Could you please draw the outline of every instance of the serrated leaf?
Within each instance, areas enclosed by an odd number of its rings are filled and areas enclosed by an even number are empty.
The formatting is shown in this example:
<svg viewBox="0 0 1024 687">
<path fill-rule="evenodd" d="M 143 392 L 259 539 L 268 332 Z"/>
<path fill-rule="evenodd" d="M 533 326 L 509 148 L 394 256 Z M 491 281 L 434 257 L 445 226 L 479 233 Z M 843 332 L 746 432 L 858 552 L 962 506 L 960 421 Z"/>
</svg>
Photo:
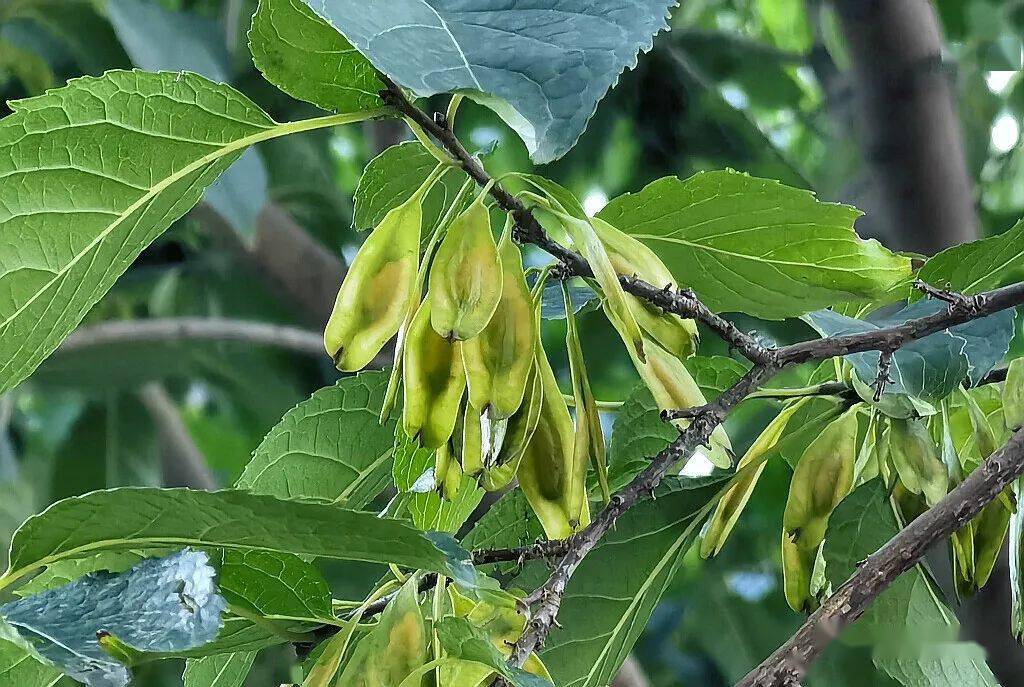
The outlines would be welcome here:
<svg viewBox="0 0 1024 687">
<path fill-rule="evenodd" d="M 333 619 L 331 589 L 318 569 L 298 556 L 274 551 L 240 551 L 226 550 L 218 553 L 216 564 L 221 593 L 233 607 L 241 607 L 263 616 L 275 616 L 314 621 Z"/>
<path fill-rule="evenodd" d="M 555 684 L 576 687 L 601 687 L 611 682 L 639 636 L 699 530 L 702 518 L 696 516 L 724 486 L 720 479 L 700 480 L 680 480 L 668 477 L 656 501 L 645 501 L 631 508 L 580 565 L 566 589 L 559 615 L 560 627 L 552 631 L 540 656 L 549 670 Z M 533 563 L 512 583 L 530 590 L 547 579 L 549 571 L 543 563 Z"/>
<path fill-rule="evenodd" d="M 238 488 L 282 498 L 301 498 L 343 503 L 350 508 L 362 508 L 385 488 L 391 475 L 392 468 L 395 421 L 391 420 L 381 425 L 378 420 L 388 379 L 385 372 L 371 371 L 342 379 L 333 386 L 322 389 L 287 413 L 261 443 L 236 484 Z"/>
<path fill-rule="evenodd" d="M 183 676 L 184 687 L 242 687 L 250 671 L 256 656 L 256 652 L 236 652 L 206 657 L 199 659 L 188 659 Z"/>
<path fill-rule="evenodd" d="M 1004 357 L 1013 336 L 1014 311 L 1010 309 L 954 327 L 908 343 L 894 353 L 890 375 L 894 381 L 887 386 L 887 393 L 934 399 L 946 397 L 968 377 L 975 385 Z M 853 319 L 828 310 L 818 311 L 805 315 L 803 319 L 822 335 L 827 336 L 871 331 L 942 312 L 949 306 L 939 300 L 922 300 L 893 312 L 887 309 L 874 313 L 864 320 Z M 865 352 L 846 356 L 865 385 L 873 384 L 877 375 L 879 352 Z"/>
<path fill-rule="evenodd" d="M 635 66 L 638 51 L 651 49 L 653 35 L 668 27 L 665 20 L 673 0 L 605 0 L 599 4 L 578 0 L 545 0 L 524 5 L 490 0 L 470 6 L 456 0 L 426 0 L 392 3 L 357 0 L 304 0 L 349 39 L 379 69 L 420 97 L 459 91 L 494 109 L 524 140 L 534 162 L 545 163 L 561 157 L 575 144 L 601 99 L 625 68 Z"/>
<path fill-rule="evenodd" d="M 268 81 L 295 98 L 312 103 L 326 110 L 346 112 L 379 107 L 383 104 L 378 94 L 383 87 L 373 66 L 334 29 L 299 0 L 260 0 L 249 34 L 249 44 L 256 66 Z"/>
<path fill-rule="evenodd" d="M 1024 280 L 1024 220 L 1002 234 L 949 248 L 929 259 L 919 273 L 919 277 L 929 284 L 967 294 L 975 294 L 1011 283 Z"/>
<path fill-rule="evenodd" d="M 219 631 L 225 601 L 217 592 L 214 569 L 208 564 L 208 554 L 187 549 L 167 557 L 142 561 L 130 570 L 120 574 L 95 573 L 64 586 L 21 599 L 0 607 L 0 614 L 45 657 L 71 676 L 93 687 L 124 687 L 131 680 L 128 668 L 101 646 L 100 634 L 111 634 L 133 651 L 148 653 L 168 653 L 191 649 L 213 640 Z"/>
<path fill-rule="evenodd" d="M 453 577 L 463 577 L 462 561 L 452 558 L 462 550 L 437 532 L 428 535 L 403 522 L 328 504 L 289 501 L 238 491 L 208 492 L 180 489 L 123 488 L 96 492 L 60 501 L 25 522 L 13 536 L 8 572 L 0 580 L 0 588 L 52 563 L 102 551 L 183 546 L 284 552 L 304 556 L 386 563 L 435 571 Z"/>
<path fill-rule="evenodd" d="M 0 234 L 6 238 L 0 249 L 0 382 L 0 392 L 9 389 L 26 377 L 70 332 L 147 245 L 198 201 L 203 190 L 252 143 L 275 134 L 275 123 L 244 95 L 196 75 L 115 71 L 98 78 L 81 78 L 42 96 L 10 103 L 14 113 L 0 121 Z M 122 153 L 132 150 L 130 161 Z"/>
<path fill-rule="evenodd" d="M 748 366 L 738 360 L 723 356 L 697 356 L 685 359 L 684 364 L 710 403 L 734 384 L 747 372 Z"/>
<path fill-rule="evenodd" d="M 435 463 L 435 452 L 418 446 L 400 427 L 397 431 L 393 476 L 396 488 L 402 493 L 402 504 L 417 527 L 426 530 L 454 533 L 464 524 L 483 498 L 484 492 L 473 477 L 462 475 L 460 488 L 452 499 L 442 498 L 435 487 L 434 469 Z"/>
<path fill-rule="evenodd" d="M 848 206 L 818 201 L 810 192 L 730 171 L 702 172 L 684 181 L 674 177 L 661 178 L 636 193 L 623 195 L 611 201 L 597 216 L 645 243 L 665 262 L 680 285 L 690 287 L 714 311 L 743 312 L 764 319 L 781 319 L 798 315 L 842 301 L 881 296 L 888 288 L 910 275 L 910 259 L 895 255 L 875 241 L 861 240 L 852 229 L 860 211 Z"/>
<path fill-rule="evenodd" d="M 509 665 L 506 658 L 493 643 L 488 635 L 465 618 L 449 616 L 441 619 L 436 628 L 437 634 L 446 653 L 455 658 L 485 665 L 508 680 L 515 687 L 551 687 L 551 682 L 545 679 Z"/>
<path fill-rule="evenodd" d="M 376 226 L 390 210 L 404 203 L 418 190 L 439 162 L 418 142 L 412 141 L 389 147 L 369 162 L 363 172 L 354 195 L 354 211 L 353 224 L 357 231 L 369 230 Z M 421 236 L 428 237 L 457 198 L 460 190 L 468 177 L 464 172 L 453 170 L 444 175 L 423 199 L 423 225 Z M 452 216 L 469 205 L 476 196 L 472 192 L 461 199 Z"/>
<path fill-rule="evenodd" d="M 874 665 L 905 687 L 999 687 L 999 683 L 985 661 L 985 653 L 981 646 L 972 642 L 946 642 L 929 644 L 916 653 L 894 651 L 892 647 L 883 647 L 873 655 Z"/>
</svg>

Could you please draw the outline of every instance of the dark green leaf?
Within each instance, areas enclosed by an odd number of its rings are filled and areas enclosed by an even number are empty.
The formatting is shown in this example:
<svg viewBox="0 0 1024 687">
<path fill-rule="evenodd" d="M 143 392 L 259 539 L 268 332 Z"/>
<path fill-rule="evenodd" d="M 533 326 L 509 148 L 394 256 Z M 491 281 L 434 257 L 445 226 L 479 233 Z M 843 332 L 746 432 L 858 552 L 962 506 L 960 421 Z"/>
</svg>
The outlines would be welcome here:
<svg viewBox="0 0 1024 687">
<path fill-rule="evenodd" d="M 270 82 L 293 97 L 310 102 L 324 109 L 339 112 L 349 112 L 382 106 L 378 93 L 383 87 L 372 65 L 334 29 L 299 0 L 260 0 L 249 34 L 249 44 L 256 66 Z"/>
<path fill-rule="evenodd" d="M 78 79 L 41 97 L 10 103 L 14 113 L 0 121 L 0 176 L 8 177 L 0 187 L 0 232 L 23 240 L 0 247 L 4 271 L 0 283 L 0 391 L 11 388 L 27 376 L 59 344 L 151 241 L 199 200 L 202 190 L 234 162 L 245 148 L 274 130 L 275 123 L 247 98 L 233 90 L 192 74 L 109 72 L 102 77 Z M 132 150 L 131 164 L 123 163 L 123 151 Z"/>
<path fill-rule="evenodd" d="M 0 607 L 0 615 L 34 645 L 41 654 L 71 676 L 93 687 L 122 687 L 130 681 L 129 669 L 100 644 L 99 633 L 110 633 L 134 651 L 148 653 L 167 653 L 188 650 L 212 641 L 218 633 L 225 604 L 214 583 L 215 571 L 209 564 L 207 553 L 185 550 L 167 557 L 142 561 L 129 571 L 117 575 L 95 573 L 64 586 L 33 595 Z"/>
<path fill-rule="evenodd" d="M 263 616 L 282 616 L 287 618 L 316 620 L 333 619 L 331 589 L 318 569 L 298 556 L 281 552 L 252 550 L 246 551 L 226 550 L 218 553 L 217 567 L 221 593 L 232 606 L 243 608 Z"/>
<path fill-rule="evenodd" d="M 1011 283 L 1024 280 L 1024 220 L 1005 233 L 947 249 L 932 257 L 921 270 L 919 275 L 922 280 L 940 288 L 948 288 L 962 293 L 973 294 L 992 289 Z"/>
<path fill-rule="evenodd" d="M 427 0 L 414 4 L 336 0 L 304 0 L 349 39 L 376 67 L 421 97 L 450 92 L 463 92 L 495 110 L 523 139 L 535 162 L 544 163 L 561 157 L 575 144 L 605 93 L 625 68 L 635 66 L 638 51 L 651 48 L 653 35 L 668 27 L 665 20 L 672 0 L 604 0 L 599 6 L 582 0 L 546 0 L 526 6 L 506 3 L 477 8 L 452 0 Z"/>
<path fill-rule="evenodd" d="M 376 226 L 390 210 L 400 205 L 413 195 L 439 162 L 418 142 L 405 142 L 387 149 L 367 164 L 354 195 L 355 207 L 353 225 L 359 231 L 369 230 Z M 428 237 L 457 197 L 468 176 L 462 171 L 449 171 L 424 198 L 422 236 Z M 473 199 L 473 194 L 465 194 L 455 212 L 467 206 Z"/>
<path fill-rule="evenodd" d="M 684 364 L 710 403 L 723 392 L 729 388 L 746 373 L 748 366 L 735 359 L 723 356 L 697 356 L 686 359 Z"/>
</svg>

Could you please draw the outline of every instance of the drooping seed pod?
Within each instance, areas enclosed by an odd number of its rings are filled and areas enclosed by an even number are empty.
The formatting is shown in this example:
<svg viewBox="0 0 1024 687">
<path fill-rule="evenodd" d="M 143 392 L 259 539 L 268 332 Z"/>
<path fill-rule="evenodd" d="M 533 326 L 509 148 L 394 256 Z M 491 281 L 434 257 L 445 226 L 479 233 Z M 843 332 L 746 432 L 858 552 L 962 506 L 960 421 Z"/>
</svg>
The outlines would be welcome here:
<svg viewBox="0 0 1024 687">
<path fill-rule="evenodd" d="M 589 509 L 584 496 L 582 511 L 576 519 L 570 514 L 569 503 L 574 497 L 569 490 L 574 487 L 571 475 L 573 468 L 574 427 L 569 411 L 547 358 L 538 342 L 536 357 L 538 376 L 543 389 L 540 415 L 533 435 L 524 452 L 517 474 L 522 491 L 542 524 L 549 539 L 565 539 L 579 528 L 590 523 Z"/>
<path fill-rule="evenodd" d="M 404 680 L 427 663 L 427 636 L 425 624 L 417 599 L 418 576 L 412 575 L 381 615 L 379 621 L 367 635 L 360 640 L 335 684 L 350 687 L 378 687 L 403 684 Z"/>
<path fill-rule="evenodd" d="M 527 392 L 519 408 L 507 422 L 503 438 L 497 451 L 485 454 L 485 467 L 481 480 L 481 486 L 488 491 L 497 491 L 507 486 L 516 475 L 523 457 L 536 429 L 542 408 L 543 394 L 543 387 L 534 365 L 527 383 Z"/>
<path fill-rule="evenodd" d="M 949 481 L 947 469 L 939 454 L 935 443 L 922 420 L 889 418 L 888 446 L 890 459 L 902 483 L 910 493 L 921 495 L 929 507 L 933 505 L 946 495 Z"/>
<path fill-rule="evenodd" d="M 818 550 L 823 543 L 830 515 L 852 488 L 857 452 L 858 426 L 857 407 L 849 410 L 828 425 L 806 448 L 794 470 L 783 519 L 782 545 L 784 568 L 785 594 L 790 607 L 799 612 L 810 610 L 816 603 L 811 590 L 811 579 Z"/>
<path fill-rule="evenodd" d="M 503 420 L 516 412 L 523 400 L 528 377 L 533 366 L 534 350 L 537 337 L 532 297 L 524 275 L 520 250 L 512 240 L 510 229 L 507 225 L 498 247 L 502 268 L 502 283 L 501 297 L 493 316 L 480 334 L 463 342 L 462 350 L 466 368 L 469 402 L 479 410 L 490 409 L 489 416 L 494 420 Z"/>
<path fill-rule="evenodd" d="M 655 286 L 676 288 L 676 283 L 670 271 L 661 259 L 646 245 L 599 218 L 592 218 L 593 228 L 603 244 L 613 267 L 617 273 L 627 276 L 635 276 Z M 671 313 L 665 313 L 627 292 L 626 300 L 633 315 L 643 331 L 668 351 L 683 360 L 696 352 L 699 337 L 696 323 L 691 319 L 683 319 Z"/>
<path fill-rule="evenodd" d="M 633 358 L 634 365 L 661 410 L 667 410 L 697 407 L 707 404 L 705 396 L 681 360 L 653 342 L 647 342 L 648 357 L 645 363 Z M 708 455 L 709 460 L 716 466 L 725 469 L 731 468 L 733 463 L 732 447 L 724 428 L 720 425 L 711 433 L 711 449 Z M 676 426 L 682 429 L 689 425 L 689 420 L 682 419 L 673 421 Z"/>
<path fill-rule="evenodd" d="M 410 326 L 404 353 L 403 368 L 404 392 L 403 425 L 409 437 L 418 438 L 423 447 L 435 449 L 446 443 L 453 433 L 465 387 L 465 374 L 458 342 L 451 342 L 437 334 L 430 325 L 430 301 L 423 301 Z"/>
<path fill-rule="evenodd" d="M 606 315 L 617 331 L 625 344 L 631 356 L 642 362 L 646 361 L 645 342 L 639 325 L 631 309 L 626 293 L 623 289 L 604 244 L 594 229 L 594 220 L 583 220 L 564 213 L 557 213 L 558 217 L 578 248 L 587 260 L 602 291 L 604 308 Z"/>
<path fill-rule="evenodd" d="M 371 362 L 387 341 L 397 333 L 410 308 L 414 307 L 419 295 L 416 288 L 422 215 L 420 194 L 415 194 L 408 201 L 388 212 L 362 245 L 345 276 L 324 334 L 325 347 L 339 370 L 352 371 L 361 369 Z"/>
<path fill-rule="evenodd" d="M 1012 497 L 1008 491 L 984 507 L 973 523 L 974 576 L 969 580 L 970 585 L 966 592 L 973 593 L 982 588 L 988 581 L 1001 552 L 1003 543 L 1006 537 L 1013 508 L 1010 504 Z"/>
<path fill-rule="evenodd" d="M 431 323 L 436 333 L 450 341 L 464 341 L 479 335 L 491 319 L 498 305 L 502 291 L 502 265 L 491 229 L 489 212 L 481 196 L 452 222 L 438 249 L 431 266 L 427 298 L 431 305 Z"/>
<path fill-rule="evenodd" d="M 1006 425 L 1012 431 L 1024 426 L 1024 358 L 1015 358 L 1009 365 L 1003 391 L 1003 408 Z"/>
<path fill-rule="evenodd" d="M 484 466 L 483 457 L 484 446 L 483 441 L 482 423 L 489 421 L 475 408 L 469 403 L 464 403 L 461 462 L 463 472 L 471 476 L 475 476 L 482 471 Z"/>
<path fill-rule="evenodd" d="M 800 410 L 810 399 L 805 398 L 792 403 L 785 408 L 769 423 L 740 460 L 737 466 L 737 472 L 750 468 L 748 472 L 744 473 L 721 499 L 717 505 L 701 542 L 700 555 L 705 558 L 717 555 L 721 550 L 749 500 L 763 471 L 768 462 L 761 459 L 776 446 L 794 414 Z"/>
<path fill-rule="evenodd" d="M 596 399 L 593 394 L 588 377 L 579 334 L 567 284 L 563 281 L 562 286 L 567 325 L 566 345 L 570 366 L 575 409 L 575 436 L 573 452 L 573 470 L 571 474 L 574 484 L 569 490 L 572 497 L 569 507 L 571 519 L 578 519 L 586 497 L 587 466 L 592 463 L 596 472 L 605 504 L 610 500 L 605 441 Z"/>
</svg>

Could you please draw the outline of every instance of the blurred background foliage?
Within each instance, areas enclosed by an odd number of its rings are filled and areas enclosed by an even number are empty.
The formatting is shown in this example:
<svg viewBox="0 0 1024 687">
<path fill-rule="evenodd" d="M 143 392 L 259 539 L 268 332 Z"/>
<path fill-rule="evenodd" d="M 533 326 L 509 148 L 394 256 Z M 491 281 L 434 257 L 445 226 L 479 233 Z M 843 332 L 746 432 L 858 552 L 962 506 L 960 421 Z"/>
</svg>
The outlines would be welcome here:
<svg viewBox="0 0 1024 687">
<path fill-rule="evenodd" d="M 859 141 L 849 52 L 833 6 L 820 0 L 685 0 L 672 17 L 672 28 L 606 98 L 574 151 L 541 171 L 576 192 L 591 213 L 620 193 L 637 190 L 657 177 L 728 167 L 815 190 L 823 199 L 853 203 L 870 213 L 857 224 L 861 233 L 908 250 L 899 232 L 872 212 L 878 190 Z M 87 338 L 58 352 L 25 384 L 0 399 L 0 539 L 5 541 L 24 518 L 62 497 L 120 485 L 230 486 L 267 430 L 294 404 L 338 377 L 327 357 L 238 342 L 186 340 L 91 343 Z M 111 320 L 196 317 L 277 323 L 316 331 L 322 326 L 345 266 L 362 238 L 351 228 L 352 199 L 362 168 L 375 154 L 407 137 L 395 123 L 374 123 L 276 140 L 245 156 L 211 191 L 204 203 L 153 244 L 89 315 L 79 336 Z M 0 0 L 0 102 L 31 96 L 76 76 L 117 68 L 190 70 L 232 83 L 281 121 L 317 115 L 315 108 L 285 95 L 265 82 L 252 65 L 245 37 L 257 0 Z M 777 544 L 789 468 L 777 460 L 768 470 L 724 554 L 709 563 L 689 558 L 636 648 L 636 655 L 651 685 L 730 685 L 784 640 L 800 622 L 781 597 Z M 981 235 L 999 234 L 1024 214 L 1024 150 L 1019 143 L 1024 107 L 1024 79 L 1020 78 L 1024 1 L 937 0 L 944 36 L 942 69 L 953 91 Z M 600 399 L 623 399 L 636 382 L 616 337 L 602 317 L 583 315 L 581 323 L 593 386 Z M 459 114 L 458 132 L 470 149 L 483 151 L 493 173 L 531 167 L 521 141 L 489 111 L 467 103 Z M 864 650 L 839 644 L 818 666 L 807 684 L 839 687 L 883 684 Z M 770 404 L 749 404 L 729 422 L 734 445 L 745 448 L 773 413 Z M 271 685 L 289 680 L 289 658 L 283 649 L 263 654 L 248 684 Z M 338 596 L 356 596 L 377 571 L 368 566 L 332 570 Z M 809 335 L 799 325 L 749 321 L 740 324 L 781 342 Z M 160 664 L 141 674 L 137 684 L 153 687 L 180 685 L 180 667 Z M 552 321 L 544 334 L 555 351 L 565 333 Z M 730 354 L 708 335 L 701 353 Z"/>
</svg>

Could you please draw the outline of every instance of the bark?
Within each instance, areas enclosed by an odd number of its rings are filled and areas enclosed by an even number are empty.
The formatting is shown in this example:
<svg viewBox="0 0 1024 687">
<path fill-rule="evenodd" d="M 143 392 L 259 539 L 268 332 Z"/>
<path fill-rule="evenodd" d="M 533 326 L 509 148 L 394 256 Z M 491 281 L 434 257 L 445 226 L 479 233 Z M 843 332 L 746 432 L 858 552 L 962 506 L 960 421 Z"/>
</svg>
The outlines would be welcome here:
<svg viewBox="0 0 1024 687">
<path fill-rule="evenodd" d="M 950 81 L 942 62 L 942 34 L 937 15 L 929 0 L 833 0 L 850 53 L 855 95 L 860 116 L 859 133 L 864 157 L 876 186 L 879 207 L 861 209 L 878 214 L 885 235 L 891 237 L 895 248 L 931 253 L 977 238 L 978 222 Z"/>
</svg>

